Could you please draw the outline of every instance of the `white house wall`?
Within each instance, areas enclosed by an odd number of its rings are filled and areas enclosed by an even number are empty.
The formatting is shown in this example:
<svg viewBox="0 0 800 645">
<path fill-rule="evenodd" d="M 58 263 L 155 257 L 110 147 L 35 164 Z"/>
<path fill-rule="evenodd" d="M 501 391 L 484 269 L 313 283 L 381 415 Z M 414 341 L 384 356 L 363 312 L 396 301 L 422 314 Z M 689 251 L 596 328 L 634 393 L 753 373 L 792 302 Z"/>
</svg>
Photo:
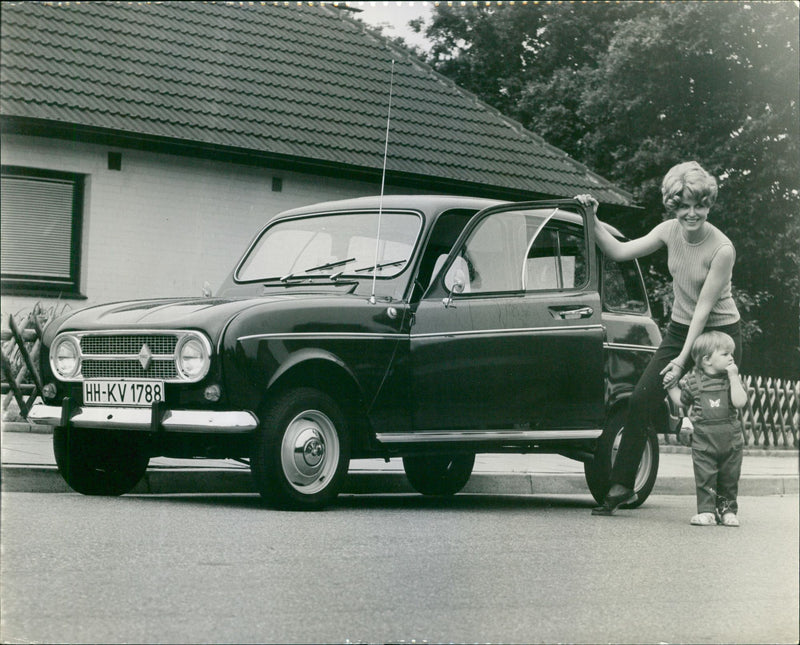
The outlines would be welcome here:
<svg viewBox="0 0 800 645">
<path fill-rule="evenodd" d="M 81 292 L 87 300 L 26 297 L 2 295 L 3 314 L 25 312 L 39 301 L 44 307 L 73 308 L 115 300 L 167 296 L 198 296 L 207 280 L 215 291 L 253 236 L 269 218 L 286 209 L 322 201 L 378 193 L 379 185 L 280 171 L 244 165 L 20 135 L 3 136 L 1 152 L 2 164 L 86 174 L 84 201 L 81 276 Z M 122 152 L 122 170 L 116 171 L 107 169 L 108 152 Z M 273 177 L 282 178 L 282 192 L 272 192 Z"/>
</svg>

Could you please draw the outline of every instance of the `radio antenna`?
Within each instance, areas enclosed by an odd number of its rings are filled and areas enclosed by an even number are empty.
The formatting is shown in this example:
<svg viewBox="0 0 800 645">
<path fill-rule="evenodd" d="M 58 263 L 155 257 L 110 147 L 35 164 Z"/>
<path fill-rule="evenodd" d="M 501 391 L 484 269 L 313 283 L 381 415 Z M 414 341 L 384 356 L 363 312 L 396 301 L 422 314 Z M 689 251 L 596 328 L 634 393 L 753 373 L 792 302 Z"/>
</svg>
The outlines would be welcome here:
<svg viewBox="0 0 800 645">
<path fill-rule="evenodd" d="M 391 68 L 388 109 L 385 140 L 385 147 L 384 152 L 380 194 L 375 254 L 373 269 L 373 274 L 371 294 L 369 300 L 370 304 L 376 304 L 376 299 L 375 295 L 376 287 L 376 281 L 379 263 L 378 261 L 379 257 L 381 226 L 383 201 L 388 150 L 388 145 L 390 128 L 394 70 L 395 60 L 391 60 Z"/>
</svg>

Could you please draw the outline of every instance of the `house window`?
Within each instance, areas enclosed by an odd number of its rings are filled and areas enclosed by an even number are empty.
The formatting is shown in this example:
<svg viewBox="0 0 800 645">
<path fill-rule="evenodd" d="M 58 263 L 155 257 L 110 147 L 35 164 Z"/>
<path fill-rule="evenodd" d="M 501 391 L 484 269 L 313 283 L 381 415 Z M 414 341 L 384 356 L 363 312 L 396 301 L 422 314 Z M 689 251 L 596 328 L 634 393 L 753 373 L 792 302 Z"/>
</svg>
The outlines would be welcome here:
<svg viewBox="0 0 800 645">
<path fill-rule="evenodd" d="M 46 295 L 79 296 L 80 280 L 81 222 L 84 175 L 10 166 L 2 166 L 0 191 L 1 201 L 2 230 L 0 254 L 3 292 L 21 295 Z"/>
</svg>

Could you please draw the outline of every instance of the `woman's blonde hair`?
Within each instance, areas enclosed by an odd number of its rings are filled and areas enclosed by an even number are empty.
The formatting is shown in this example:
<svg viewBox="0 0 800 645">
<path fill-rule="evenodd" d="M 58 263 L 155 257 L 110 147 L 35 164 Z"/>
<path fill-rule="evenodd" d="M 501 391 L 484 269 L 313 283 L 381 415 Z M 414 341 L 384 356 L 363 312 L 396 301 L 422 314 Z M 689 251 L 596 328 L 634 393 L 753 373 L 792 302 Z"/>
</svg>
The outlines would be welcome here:
<svg viewBox="0 0 800 645">
<path fill-rule="evenodd" d="M 684 190 L 688 190 L 689 194 L 693 196 L 697 202 L 710 208 L 715 203 L 718 190 L 716 179 L 706 171 L 695 161 L 690 161 L 673 166 L 666 174 L 661 184 L 662 200 L 666 210 L 671 217 L 681 200 Z"/>
</svg>

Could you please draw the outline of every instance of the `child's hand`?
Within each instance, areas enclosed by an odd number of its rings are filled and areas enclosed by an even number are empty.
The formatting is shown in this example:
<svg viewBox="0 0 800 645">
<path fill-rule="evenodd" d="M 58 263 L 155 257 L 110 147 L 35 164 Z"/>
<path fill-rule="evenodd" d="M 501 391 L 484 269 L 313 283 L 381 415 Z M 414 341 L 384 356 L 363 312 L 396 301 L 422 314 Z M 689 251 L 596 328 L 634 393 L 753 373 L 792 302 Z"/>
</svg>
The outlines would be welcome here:
<svg viewBox="0 0 800 645">
<path fill-rule="evenodd" d="M 683 370 L 680 365 L 671 361 L 660 373 L 663 377 L 663 385 L 664 389 L 668 390 L 673 387 L 676 387 L 683 373 Z"/>
<path fill-rule="evenodd" d="M 733 378 L 738 376 L 739 374 L 738 366 L 734 363 L 730 363 L 726 368 L 729 378 Z"/>
<path fill-rule="evenodd" d="M 692 442 L 693 431 L 693 427 L 690 420 L 687 418 L 683 418 L 681 426 L 678 436 L 678 438 L 682 445 L 686 446 L 690 446 Z"/>
</svg>

